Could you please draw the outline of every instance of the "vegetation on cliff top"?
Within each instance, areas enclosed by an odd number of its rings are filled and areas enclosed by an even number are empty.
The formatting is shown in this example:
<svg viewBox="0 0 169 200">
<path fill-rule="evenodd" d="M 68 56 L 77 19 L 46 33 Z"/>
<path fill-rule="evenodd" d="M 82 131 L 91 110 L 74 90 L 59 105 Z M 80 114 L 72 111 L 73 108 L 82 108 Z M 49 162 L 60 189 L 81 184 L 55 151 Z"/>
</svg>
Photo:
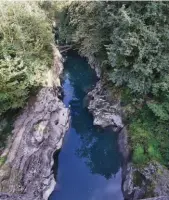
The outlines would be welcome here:
<svg viewBox="0 0 169 200">
<path fill-rule="evenodd" d="M 51 65 L 51 43 L 53 40 L 52 27 L 44 11 L 40 7 L 38 3 L 26 1 L 27 2 L 15 2 L 13 1 L 9 3 L 4 1 L 2 1 L 0 5 L 0 73 L 0 115 L 6 111 L 10 109 L 18 108 L 23 106 L 32 88 L 35 88 L 43 84 L 45 79 L 45 73 Z"/>
<path fill-rule="evenodd" d="M 169 61 L 169 20 L 168 16 L 169 6 L 168 2 L 103 2 L 105 1 L 91 2 L 83 1 L 81 2 L 63 3 L 45 1 L 35 2 L 28 1 L 24 2 L 17 2 L 11 1 L 10 4 L 2 1 L 0 7 L 0 112 L 0 116 L 7 111 L 13 109 L 23 107 L 32 89 L 45 85 L 45 81 L 46 72 L 51 65 L 51 42 L 53 42 L 52 28 L 50 20 L 55 14 L 56 16 L 56 10 L 64 5 L 63 9 L 57 13 L 59 17 L 57 31 L 57 35 L 59 43 L 73 43 L 78 48 L 80 53 L 88 58 L 91 64 L 97 63 L 101 67 L 102 78 L 113 85 L 121 92 L 122 98 L 122 104 L 128 115 L 130 137 L 130 141 L 133 151 L 133 160 L 135 163 L 144 164 L 150 161 L 156 160 L 168 166 L 169 162 L 169 148 L 168 144 L 169 134 L 169 69 L 168 65 Z"/>
<path fill-rule="evenodd" d="M 102 77 L 117 87 L 122 93 L 123 98 L 126 102 L 125 109 L 134 113 L 133 118 L 129 117 L 130 142 L 133 150 L 133 160 L 135 163 L 144 164 L 150 161 L 156 160 L 168 166 L 169 162 L 169 148 L 168 144 L 169 134 L 169 79 L 169 33 L 169 20 L 168 16 L 169 6 L 168 2 L 86 2 L 73 2 L 63 10 L 59 28 L 59 39 L 61 43 L 72 43 L 76 45 L 80 53 L 88 58 L 90 63 L 97 62 L 101 68 L 102 73 Z"/>
<path fill-rule="evenodd" d="M 0 6 L 0 148 L 4 146 L 6 141 L 7 136 L 11 133 L 13 122 L 16 117 L 17 110 L 25 105 L 29 96 L 33 93 L 40 87 L 46 85 L 47 73 L 46 72 L 50 69 L 52 62 L 52 47 L 51 45 L 54 41 L 52 30 L 52 23 L 58 6 L 56 2 L 42 1 L 35 2 L 29 1 L 20 2 L 12 1 L 9 2 L 1 1 Z"/>
</svg>

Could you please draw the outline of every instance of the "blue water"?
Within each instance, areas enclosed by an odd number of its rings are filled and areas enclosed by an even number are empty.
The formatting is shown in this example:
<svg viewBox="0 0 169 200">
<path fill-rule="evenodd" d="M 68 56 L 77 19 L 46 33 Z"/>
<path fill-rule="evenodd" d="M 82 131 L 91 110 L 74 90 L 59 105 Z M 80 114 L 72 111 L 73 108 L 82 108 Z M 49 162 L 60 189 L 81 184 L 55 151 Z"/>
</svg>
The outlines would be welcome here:
<svg viewBox="0 0 169 200">
<path fill-rule="evenodd" d="M 84 106 L 85 104 L 84 98 L 89 89 L 91 89 L 96 83 L 97 79 L 94 72 L 87 63 L 86 60 L 75 54 L 69 54 L 64 66 L 63 84 L 64 96 L 64 102 L 68 108 L 70 106 L 72 122 L 69 130 L 65 137 L 63 146 L 59 155 L 56 171 L 57 175 L 57 184 L 49 200 L 123 200 L 123 196 L 121 190 L 121 159 L 117 144 L 117 135 L 110 130 L 109 129 L 103 130 L 93 125 L 93 120 L 91 115 Z"/>
</svg>

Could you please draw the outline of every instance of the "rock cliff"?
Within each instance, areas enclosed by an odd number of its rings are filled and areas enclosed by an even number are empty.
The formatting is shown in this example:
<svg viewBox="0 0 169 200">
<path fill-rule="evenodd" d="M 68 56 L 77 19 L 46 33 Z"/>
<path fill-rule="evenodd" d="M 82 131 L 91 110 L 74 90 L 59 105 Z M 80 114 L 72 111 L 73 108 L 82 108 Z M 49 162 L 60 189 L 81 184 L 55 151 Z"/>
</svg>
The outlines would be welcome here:
<svg viewBox="0 0 169 200">
<path fill-rule="evenodd" d="M 94 125 L 98 125 L 104 128 L 110 126 L 112 126 L 115 132 L 123 128 L 123 125 L 121 117 L 121 111 L 119 103 L 120 103 L 119 101 L 113 102 L 109 101 L 109 94 L 107 90 L 106 90 L 101 82 L 102 81 L 98 81 L 95 88 L 90 92 L 88 93 L 89 103 L 88 107 L 89 111 L 93 114 L 94 118 Z"/>
<path fill-rule="evenodd" d="M 145 199 L 149 197 L 155 197 L 149 200 L 169 200 L 169 171 L 158 163 L 151 163 L 147 166 L 137 167 L 130 162 L 130 148 L 128 140 L 129 140 L 128 136 L 128 132 L 122 121 L 122 117 L 124 114 L 120 105 L 120 100 L 112 97 L 109 93 L 110 91 L 103 84 L 101 80 L 96 84 L 96 87 L 92 91 L 88 93 L 88 107 L 89 111 L 93 114 L 94 119 L 93 123 L 100 126 L 104 128 L 110 126 L 114 129 L 112 130 L 119 133 L 118 141 L 119 145 L 119 149 L 123 156 L 122 171 L 122 177 L 123 181 L 122 184 L 122 188 L 125 200 L 132 200 Z"/>
<path fill-rule="evenodd" d="M 130 199 L 134 200 L 153 197 L 152 200 L 161 199 L 165 199 L 163 200 L 169 199 L 169 173 L 168 169 L 156 162 L 152 163 L 150 163 L 146 166 L 142 166 L 137 167 L 130 163 L 127 164 L 127 169 L 124 175 L 123 190 L 125 198 L 130 200 Z"/>
<path fill-rule="evenodd" d="M 53 161 L 53 153 L 61 148 L 64 135 L 69 127 L 69 111 L 58 97 L 60 96 L 59 87 L 60 87 L 59 76 L 63 69 L 61 56 L 58 50 L 53 45 L 54 64 L 52 69 L 49 73 L 47 86 L 41 89 L 38 93 L 35 99 L 31 99 L 26 107 L 15 121 L 12 136 L 9 140 L 8 145 L 1 156 L 4 160 L 0 167 L 0 199 L 5 200 L 47 200 L 55 185 L 54 175 L 52 171 Z"/>
</svg>

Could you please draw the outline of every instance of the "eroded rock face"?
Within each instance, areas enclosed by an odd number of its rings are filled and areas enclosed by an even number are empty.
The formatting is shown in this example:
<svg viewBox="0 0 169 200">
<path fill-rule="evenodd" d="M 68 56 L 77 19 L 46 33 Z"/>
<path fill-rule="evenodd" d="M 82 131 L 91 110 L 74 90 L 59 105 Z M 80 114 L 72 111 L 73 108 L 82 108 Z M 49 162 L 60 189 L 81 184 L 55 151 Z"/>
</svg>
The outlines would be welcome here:
<svg viewBox="0 0 169 200">
<path fill-rule="evenodd" d="M 88 107 L 89 111 L 93 114 L 94 118 L 94 125 L 98 125 L 104 128 L 110 126 L 112 126 L 114 130 L 115 131 L 119 131 L 123 126 L 122 120 L 120 114 L 121 116 L 120 102 L 112 102 L 107 99 L 109 99 L 109 95 L 105 88 L 103 86 L 101 82 L 102 81 L 98 81 L 96 86 L 92 91 L 88 93 L 89 103 Z"/>
<path fill-rule="evenodd" d="M 169 171 L 161 165 L 157 163 L 150 163 L 147 167 L 137 168 L 130 162 L 130 158 L 131 152 L 128 140 L 128 133 L 127 128 L 123 125 L 122 118 L 122 114 L 123 116 L 122 110 L 120 106 L 120 100 L 115 100 L 109 96 L 109 92 L 107 90 L 103 85 L 101 81 L 99 81 L 96 86 L 92 91 L 88 93 L 88 107 L 89 111 L 93 114 L 94 120 L 94 125 L 98 125 L 104 128 L 108 126 L 112 126 L 114 131 L 118 131 L 119 135 L 118 139 L 119 149 L 122 154 L 123 158 L 122 169 L 122 187 L 125 200 L 130 200 L 147 199 L 149 197 L 155 197 L 149 200 L 169 200 Z"/>
<path fill-rule="evenodd" d="M 9 140 L 8 145 L 1 156 L 1 158 L 4 158 L 4 162 L 0 164 L 0 200 L 47 200 L 54 188 L 55 184 L 54 176 L 52 171 L 52 167 L 54 162 L 53 157 L 54 152 L 61 148 L 64 135 L 68 129 L 70 120 L 69 111 L 58 97 L 60 96 L 60 85 L 59 76 L 63 69 L 62 62 L 62 57 L 54 45 L 53 47 L 54 65 L 49 74 L 48 85 L 40 90 L 35 99 L 29 101 L 28 104 L 21 114 L 14 123 L 14 128 L 11 139 Z"/>
<path fill-rule="evenodd" d="M 126 198 L 128 200 L 132 199 L 133 200 L 141 199 L 145 199 L 149 197 L 155 197 L 151 199 L 153 200 L 160 199 L 165 199 L 163 200 L 169 199 L 169 173 L 167 169 L 158 163 L 151 163 L 147 166 L 139 168 L 136 168 L 133 164 L 129 163 L 128 163 L 127 167 L 127 171 L 126 171 L 123 185 L 123 189 L 124 195 Z"/>
<path fill-rule="evenodd" d="M 126 127 L 124 126 L 119 133 L 118 138 L 118 144 L 119 150 L 121 153 L 123 157 L 123 165 L 126 166 L 129 160 L 130 152 L 131 151 L 129 145 L 128 132 Z"/>
<path fill-rule="evenodd" d="M 86 57 L 88 61 L 88 63 L 92 69 L 94 69 L 96 73 L 97 77 L 99 77 L 100 79 L 101 75 L 101 69 L 100 64 L 98 60 L 94 55 L 88 54 L 89 55 L 84 54 L 81 52 L 79 52 L 82 57 Z"/>
<path fill-rule="evenodd" d="M 18 118 L 14 124 L 13 137 L 8 147 L 5 151 L 2 156 L 8 157 L 5 162 L 0 169 L 0 191 L 4 193 L 15 194 L 8 197 L 0 194 L 0 199 L 16 199 L 14 195 L 20 195 L 21 199 L 43 200 L 47 200 L 50 194 L 54 188 L 55 182 L 52 171 L 51 171 L 53 163 L 53 153 L 57 150 L 61 148 L 63 138 L 65 133 L 68 129 L 69 125 L 69 112 L 62 102 L 57 96 L 57 91 L 52 88 L 44 88 L 37 94 L 37 99 L 34 105 L 30 107 L 28 106 Z"/>
</svg>

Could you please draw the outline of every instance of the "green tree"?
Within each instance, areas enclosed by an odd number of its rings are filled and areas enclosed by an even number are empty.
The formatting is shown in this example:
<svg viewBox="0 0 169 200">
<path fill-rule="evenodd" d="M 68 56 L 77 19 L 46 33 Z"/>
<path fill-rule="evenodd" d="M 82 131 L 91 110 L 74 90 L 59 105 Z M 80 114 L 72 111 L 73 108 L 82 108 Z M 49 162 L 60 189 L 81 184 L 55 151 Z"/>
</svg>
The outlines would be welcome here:
<svg viewBox="0 0 169 200">
<path fill-rule="evenodd" d="M 79 50 L 80 54 L 88 58 L 90 64 L 101 68 L 102 78 L 106 82 L 111 83 L 128 96 L 130 96 L 126 102 L 136 112 L 130 119 L 129 131 L 130 133 L 130 142 L 133 152 L 133 157 L 136 162 L 146 162 L 150 160 L 157 160 L 168 165 L 169 157 L 169 148 L 167 142 L 169 138 L 169 105 L 168 101 L 169 89 L 169 20 L 168 16 L 169 6 L 168 2 L 111 2 L 107 1 L 91 2 L 84 1 L 82 2 L 72 2 L 70 5 L 63 8 L 64 12 L 59 25 L 59 37 L 62 42 L 66 41 L 75 45 Z"/>
<path fill-rule="evenodd" d="M 21 107 L 24 105 L 27 98 L 31 89 L 45 84 L 45 73 L 51 65 L 51 43 L 53 40 L 51 26 L 47 17 L 44 11 L 40 8 L 38 3 L 34 2 L 17 2 L 13 1 L 9 3 L 2 1 L 0 5 L 0 115 L 4 112 L 10 109 Z"/>
</svg>

